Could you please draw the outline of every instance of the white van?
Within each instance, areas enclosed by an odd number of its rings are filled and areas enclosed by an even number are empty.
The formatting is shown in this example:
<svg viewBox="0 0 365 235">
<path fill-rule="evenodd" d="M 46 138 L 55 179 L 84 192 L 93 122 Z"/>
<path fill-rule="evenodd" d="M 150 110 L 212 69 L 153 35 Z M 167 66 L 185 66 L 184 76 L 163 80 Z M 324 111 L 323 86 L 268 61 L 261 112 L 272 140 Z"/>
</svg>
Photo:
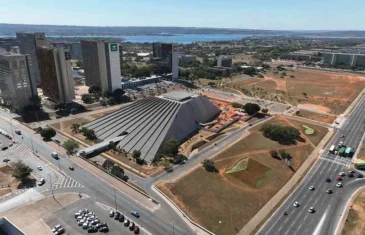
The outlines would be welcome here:
<svg viewBox="0 0 365 235">
<path fill-rule="evenodd" d="M 58 159 L 59 157 L 57 152 L 52 152 L 51 155 L 53 158 Z"/>
</svg>

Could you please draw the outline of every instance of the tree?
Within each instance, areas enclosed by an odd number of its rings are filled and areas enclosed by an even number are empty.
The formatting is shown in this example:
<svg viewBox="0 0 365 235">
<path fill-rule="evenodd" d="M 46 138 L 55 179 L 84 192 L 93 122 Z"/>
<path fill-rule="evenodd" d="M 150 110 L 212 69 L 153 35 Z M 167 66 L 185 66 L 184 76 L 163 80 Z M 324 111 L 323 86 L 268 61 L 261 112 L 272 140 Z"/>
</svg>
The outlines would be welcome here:
<svg viewBox="0 0 365 235">
<path fill-rule="evenodd" d="M 135 160 L 136 159 L 140 158 L 141 154 L 140 150 L 134 150 L 132 154 L 132 156 Z"/>
<path fill-rule="evenodd" d="M 216 86 L 216 83 L 214 82 L 208 82 L 208 85 L 211 86 Z"/>
<path fill-rule="evenodd" d="M 92 140 L 96 140 L 96 136 L 94 130 L 85 129 L 87 130 L 84 132 L 84 135 L 87 139 Z"/>
<path fill-rule="evenodd" d="M 88 93 L 91 94 L 101 94 L 101 87 L 99 85 L 93 84 L 95 85 L 91 85 L 88 90 Z"/>
<path fill-rule="evenodd" d="M 40 134 L 43 128 L 42 127 L 38 127 L 34 129 L 37 134 Z"/>
<path fill-rule="evenodd" d="M 79 144 L 74 140 L 73 139 L 69 139 L 69 140 L 64 141 L 62 145 L 67 151 L 67 153 L 71 154 L 74 153 L 75 150 L 79 148 Z"/>
<path fill-rule="evenodd" d="M 295 128 L 290 126 L 286 126 L 271 124 L 265 124 L 261 127 L 260 131 L 262 131 L 265 137 L 266 137 L 272 140 L 277 141 L 281 144 L 295 144 L 296 138 L 297 140 L 300 136 L 300 132 L 299 130 Z"/>
<path fill-rule="evenodd" d="M 92 95 L 88 94 L 83 94 L 81 98 L 84 103 L 89 104 L 93 103 L 93 99 Z"/>
<path fill-rule="evenodd" d="M 291 160 L 292 157 L 291 157 L 290 153 L 282 149 L 280 150 L 279 151 L 281 158 L 285 160 L 285 159 L 290 160 Z"/>
<path fill-rule="evenodd" d="M 264 75 L 260 74 L 257 74 L 257 77 L 260 78 L 264 78 Z"/>
<path fill-rule="evenodd" d="M 244 107 L 244 105 L 239 103 L 234 102 L 232 103 L 231 104 L 233 108 L 238 108 L 243 109 Z"/>
<path fill-rule="evenodd" d="M 307 93 L 303 92 L 303 94 L 302 92 L 303 96 L 307 97 Z"/>
<path fill-rule="evenodd" d="M 259 109 L 261 109 L 259 105 L 254 103 L 246 103 L 244 106 L 244 108 L 247 114 L 252 115 L 253 115 L 259 111 L 261 110 Z"/>
<path fill-rule="evenodd" d="M 83 68 L 84 65 L 82 60 L 79 60 L 76 62 L 76 66 L 79 67 Z"/>
<path fill-rule="evenodd" d="M 49 127 L 42 129 L 40 133 L 42 137 L 46 140 L 48 140 L 52 138 L 56 135 L 56 131 L 53 129 Z"/>
<path fill-rule="evenodd" d="M 71 127 L 72 131 L 73 132 L 78 133 L 79 132 L 80 124 L 76 123 L 73 123 Z"/>
<path fill-rule="evenodd" d="M 209 172 L 213 172 L 215 173 L 219 171 L 217 170 L 213 161 L 208 159 L 205 159 L 202 163 L 203 167 Z"/>
<path fill-rule="evenodd" d="M 108 159 L 107 159 L 103 162 L 102 166 L 103 168 L 110 172 L 112 168 L 115 164 L 114 162 Z"/>
<path fill-rule="evenodd" d="M 266 108 L 265 108 L 261 110 L 263 112 L 261 113 L 267 114 L 269 110 Z"/>
<path fill-rule="evenodd" d="M 28 166 L 23 163 L 21 162 L 23 161 L 19 161 L 14 164 L 14 172 L 12 176 L 18 180 L 18 181 L 22 181 L 27 180 L 33 170 Z"/>
<path fill-rule="evenodd" d="M 174 164 L 178 164 L 182 163 L 182 162 L 187 160 L 188 159 L 185 155 L 181 154 L 177 154 L 174 158 L 173 162 Z"/>
<path fill-rule="evenodd" d="M 256 74 L 256 72 L 255 68 L 251 67 L 248 67 L 243 69 L 243 73 L 247 75 L 252 76 Z"/>
<path fill-rule="evenodd" d="M 124 174 L 124 170 L 119 166 L 115 164 L 113 164 L 115 165 L 111 168 L 110 173 L 115 176 L 119 178 L 122 178 Z"/>
<path fill-rule="evenodd" d="M 278 158 L 278 152 L 275 150 L 271 150 L 270 153 L 271 157 L 276 158 Z"/>
<path fill-rule="evenodd" d="M 119 89 L 115 89 L 112 94 L 113 97 L 116 102 L 119 103 L 123 100 L 123 96 L 125 93 L 122 89 L 118 88 Z"/>
<path fill-rule="evenodd" d="M 178 153 L 179 147 L 180 145 L 178 141 L 174 139 L 169 139 L 171 140 L 167 140 L 163 146 L 162 151 L 163 154 L 170 156 L 174 156 Z"/>
</svg>

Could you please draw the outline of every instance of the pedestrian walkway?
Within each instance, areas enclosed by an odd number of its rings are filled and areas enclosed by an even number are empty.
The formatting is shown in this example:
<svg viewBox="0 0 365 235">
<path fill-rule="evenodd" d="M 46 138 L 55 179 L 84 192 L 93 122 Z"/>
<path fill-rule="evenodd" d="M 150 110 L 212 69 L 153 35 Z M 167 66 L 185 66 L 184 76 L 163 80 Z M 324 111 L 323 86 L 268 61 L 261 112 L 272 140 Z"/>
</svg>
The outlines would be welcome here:
<svg viewBox="0 0 365 235">
<path fill-rule="evenodd" d="M 83 188 L 84 186 L 77 181 L 72 178 L 73 177 L 67 176 L 62 175 L 60 176 L 59 176 L 56 182 L 52 184 L 52 189 L 54 190 L 64 188 Z"/>
<path fill-rule="evenodd" d="M 28 147 L 22 144 L 14 144 L 14 145 L 10 147 L 6 150 L 0 152 L 0 160 L 7 158 L 11 159 L 13 155 L 14 156 L 29 156 L 32 152 Z"/>
<path fill-rule="evenodd" d="M 352 164 L 352 160 L 351 158 L 343 157 L 335 155 L 329 153 L 326 155 L 327 154 L 323 154 L 320 158 L 320 160 L 324 160 L 327 161 L 340 165 L 344 166 L 348 168 L 350 168 L 351 162 Z"/>
</svg>

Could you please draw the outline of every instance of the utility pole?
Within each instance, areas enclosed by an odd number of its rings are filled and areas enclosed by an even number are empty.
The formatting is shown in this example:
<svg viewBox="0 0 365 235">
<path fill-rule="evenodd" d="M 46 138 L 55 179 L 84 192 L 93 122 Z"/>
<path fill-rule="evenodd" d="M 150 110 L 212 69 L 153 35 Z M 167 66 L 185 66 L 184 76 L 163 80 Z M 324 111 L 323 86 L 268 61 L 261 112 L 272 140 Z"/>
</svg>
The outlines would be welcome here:
<svg viewBox="0 0 365 235">
<path fill-rule="evenodd" d="M 49 174 L 50 181 L 51 185 L 51 189 L 53 198 L 54 198 L 53 187 L 51 179 L 51 175 Z"/>
<path fill-rule="evenodd" d="M 173 235 L 174 235 L 174 228 L 175 222 L 173 222 Z"/>
<path fill-rule="evenodd" d="M 116 188 L 115 187 L 113 188 L 114 190 L 115 203 L 115 207 L 116 209 L 115 210 L 117 211 L 117 206 L 116 193 Z"/>
</svg>

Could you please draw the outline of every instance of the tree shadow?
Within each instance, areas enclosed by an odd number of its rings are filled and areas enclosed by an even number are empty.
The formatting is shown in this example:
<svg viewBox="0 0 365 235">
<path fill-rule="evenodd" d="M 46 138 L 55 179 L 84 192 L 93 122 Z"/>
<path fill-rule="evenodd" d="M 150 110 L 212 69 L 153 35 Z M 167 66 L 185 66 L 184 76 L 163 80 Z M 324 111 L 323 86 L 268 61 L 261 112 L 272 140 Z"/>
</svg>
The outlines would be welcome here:
<svg viewBox="0 0 365 235">
<path fill-rule="evenodd" d="M 304 143 L 306 142 L 306 140 L 300 136 L 299 136 L 295 139 L 298 141 Z"/>
<path fill-rule="evenodd" d="M 36 185 L 36 179 L 32 179 L 29 178 L 22 180 L 20 184 L 17 187 L 17 189 L 19 189 L 34 188 Z"/>
</svg>

